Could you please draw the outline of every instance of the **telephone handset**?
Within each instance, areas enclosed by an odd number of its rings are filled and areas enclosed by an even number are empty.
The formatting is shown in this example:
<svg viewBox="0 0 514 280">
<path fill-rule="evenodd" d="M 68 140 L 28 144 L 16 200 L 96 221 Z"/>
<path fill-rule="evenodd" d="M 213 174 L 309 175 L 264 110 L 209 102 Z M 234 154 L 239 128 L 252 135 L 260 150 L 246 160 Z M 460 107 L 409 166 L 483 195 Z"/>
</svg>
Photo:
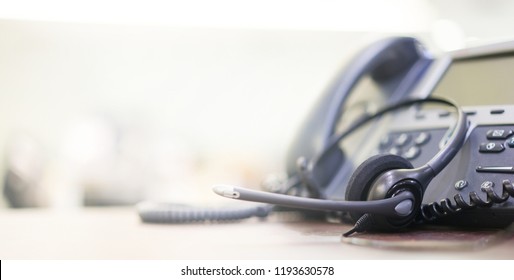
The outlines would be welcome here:
<svg viewBox="0 0 514 280">
<path fill-rule="evenodd" d="M 379 96 L 372 96 L 373 100 L 365 100 L 364 102 L 384 103 L 382 104 L 373 104 L 378 107 L 395 103 L 407 97 L 412 89 L 431 63 L 433 59 L 416 39 L 407 37 L 394 37 L 381 40 L 367 47 L 352 60 L 329 90 L 320 98 L 302 125 L 286 156 L 286 169 L 289 177 L 298 176 L 298 159 L 304 158 L 308 159 L 313 157 L 325 149 L 330 139 L 334 134 L 342 116 L 344 121 L 348 122 L 349 117 L 343 112 L 357 103 L 353 91 L 360 81 L 366 78 L 370 79 Z M 318 162 L 311 179 L 318 181 L 319 188 L 308 189 L 308 196 L 322 198 L 330 197 L 333 192 L 341 191 L 338 186 L 329 187 L 330 182 L 341 168 L 346 159 L 344 153 L 338 146 L 334 146 L 332 150 Z M 330 185 L 340 185 L 344 182 L 334 182 Z"/>
</svg>

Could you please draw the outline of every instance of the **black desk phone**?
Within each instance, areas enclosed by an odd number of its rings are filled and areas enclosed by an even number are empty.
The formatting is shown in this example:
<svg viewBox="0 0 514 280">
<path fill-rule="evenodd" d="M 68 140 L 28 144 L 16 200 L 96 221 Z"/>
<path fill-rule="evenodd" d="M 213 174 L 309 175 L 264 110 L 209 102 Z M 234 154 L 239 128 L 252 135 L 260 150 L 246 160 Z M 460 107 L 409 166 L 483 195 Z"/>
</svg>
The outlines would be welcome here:
<svg viewBox="0 0 514 280">
<path fill-rule="evenodd" d="M 427 223 L 482 227 L 505 227 L 514 221 L 514 107 L 514 79 L 510 76 L 514 67 L 514 42 L 498 44 L 452 52 L 435 58 L 415 38 L 395 37 L 381 40 L 366 48 L 352 60 L 333 85 L 319 100 L 301 127 L 287 154 L 286 166 L 289 180 L 274 189 L 276 196 L 229 186 L 217 186 L 215 192 L 225 197 L 311 209 L 324 210 L 330 219 L 357 222 L 355 231 L 374 229 L 397 229 L 413 223 Z M 229 212 L 181 210 L 167 208 L 168 214 L 150 212 L 150 205 L 142 206 L 141 216 L 145 222 L 182 222 L 218 219 L 235 219 L 254 215 L 265 216 L 271 207 L 257 207 Z M 451 100 L 461 107 L 452 109 L 446 105 L 456 105 Z"/>
<path fill-rule="evenodd" d="M 288 155 L 287 167 L 290 177 L 297 173 L 297 158 L 310 157 L 321 151 L 335 132 L 339 120 L 345 117 L 345 110 L 351 110 L 352 106 L 359 107 L 361 112 L 365 112 L 365 106 L 377 106 L 375 102 L 385 105 L 409 98 L 422 98 L 434 95 L 450 98 L 462 106 L 469 122 L 466 139 L 460 150 L 447 166 L 431 181 L 424 193 L 421 214 L 426 221 L 456 225 L 488 227 L 502 227 L 514 222 L 514 111 L 514 81 L 510 76 L 514 67 L 514 42 L 458 51 L 447 54 L 438 59 L 432 58 L 414 38 L 391 38 L 379 42 L 365 50 L 348 66 L 351 79 L 369 75 L 382 99 L 358 101 L 352 105 L 350 89 L 356 82 L 346 88 L 337 84 L 334 90 L 328 91 L 306 121 Z M 359 157 L 380 153 L 400 155 L 411 162 L 414 167 L 419 166 L 428 161 L 440 148 L 455 117 L 450 111 L 443 108 L 430 109 L 425 106 L 417 106 L 401 112 L 397 112 L 392 116 L 386 131 L 374 127 L 355 142 L 333 151 L 319 164 L 327 165 L 318 169 L 325 174 L 312 174 L 320 177 L 319 190 L 314 191 L 315 195 L 327 199 L 345 199 L 346 187 L 355 166 L 352 162 L 352 158 L 359 162 Z M 345 77 L 339 80 L 339 84 L 349 84 Z M 372 58 L 362 65 L 362 63 L 372 51 Z"/>
</svg>

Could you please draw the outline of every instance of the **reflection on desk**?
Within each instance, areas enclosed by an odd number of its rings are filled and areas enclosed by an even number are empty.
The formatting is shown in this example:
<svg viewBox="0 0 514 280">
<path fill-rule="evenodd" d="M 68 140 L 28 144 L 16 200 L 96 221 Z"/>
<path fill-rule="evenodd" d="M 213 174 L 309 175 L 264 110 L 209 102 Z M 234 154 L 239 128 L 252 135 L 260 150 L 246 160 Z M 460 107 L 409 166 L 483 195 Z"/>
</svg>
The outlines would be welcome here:
<svg viewBox="0 0 514 280">
<path fill-rule="evenodd" d="M 350 225 L 328 223 L 321 221 L 307 221 L 288 219 L 275 215 L 264 221 L 253 219 L 236 223 L 165 225 L 142 224 L 133 208 L 87 208 L 65 213 L 45 209 L 5 210 L 0 212 L 0 226 L 2 233 L 0 243 L 0 259 L 7 259 L 438 259 L 514 259 L 514 238 L 503 235 L 501 241 L 490 237 L 500 236 L 492 231 L 454 231 L 447 230 L 445 234 L 434 234 L 436 230 L 426 229 L 397 234 L 357 235 L 350 243 L 366 244 L 365 239 L 380 240 L 372 246 L 361 246 L 341 241 L 341 234 L 349 229 Z M 461 239 L 466 239 L 480 245 L 475 247 L 463 246 L 452 246 Z M 416 232 L 424 234 L 422 238 Z M 417 242 L 424 238 L 423 242 Z"/>
</svg>

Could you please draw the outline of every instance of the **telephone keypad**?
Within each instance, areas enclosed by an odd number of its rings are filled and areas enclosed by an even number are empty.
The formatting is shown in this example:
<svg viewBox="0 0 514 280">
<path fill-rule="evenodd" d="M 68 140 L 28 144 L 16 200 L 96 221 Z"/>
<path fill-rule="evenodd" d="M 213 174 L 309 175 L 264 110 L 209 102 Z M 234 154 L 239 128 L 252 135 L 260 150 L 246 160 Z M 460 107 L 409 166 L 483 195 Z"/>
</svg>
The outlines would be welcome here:
<svg viewBox="0 0 514 280">
<path fill-rule="evenodd" d="M 419 157 L 422 151 L 421 147 L 427 144 L 430 140 L 432 136 L 429 131 L 410 131 L 408 132 L 392 132 L 384 136 L 381 140 L 379 145 L 379 149 L 380 153 L 386 153 L 395 155 L 399 155 L 409 160 L 413 160 Z"/>
</svg>

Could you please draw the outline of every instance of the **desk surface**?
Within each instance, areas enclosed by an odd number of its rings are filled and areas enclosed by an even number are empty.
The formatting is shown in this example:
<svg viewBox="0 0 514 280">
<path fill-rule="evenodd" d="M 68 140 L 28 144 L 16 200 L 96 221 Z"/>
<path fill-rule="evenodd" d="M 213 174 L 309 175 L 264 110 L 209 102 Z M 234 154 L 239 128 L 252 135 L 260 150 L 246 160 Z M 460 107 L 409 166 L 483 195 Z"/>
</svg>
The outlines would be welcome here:
<svg viewBox="0 0 514 280">
<path fill-rule="evenodd" d="M 334 224 L 318 221 L 286 221 L 275 217 L 265 221 L 253 219 L 237 223 L 213 224 L 165 225 L 142 224 L 132 208 L 92 208 L 72 211 L 66 213 L 40 209 L 0 211 L 0 259 L 514 259 L 514 239 L 511 235 L 500 238 L 480 238 L 472 249 L 468 246 L 455 246 L 455 241 L 449 242 L 440 238 L 434 238 L 433 232 L 421 242 L 418 237 L 412 239 L 412 233 L 406 234 L 399 246 L 389 246 L 391 237 L 400 240 L 397 234 L 382 235 L 377 239 L 387 240 L 375 246 L 366 246 L 350 244 L 341 241 L 341 233 L 349 229 L 349 225 Z M 352 242 L 360 243 L 366 239 L 354 238 Z M 461 239 L 462 232 L 454 235 L 455 240 Z"/>
</svg>

